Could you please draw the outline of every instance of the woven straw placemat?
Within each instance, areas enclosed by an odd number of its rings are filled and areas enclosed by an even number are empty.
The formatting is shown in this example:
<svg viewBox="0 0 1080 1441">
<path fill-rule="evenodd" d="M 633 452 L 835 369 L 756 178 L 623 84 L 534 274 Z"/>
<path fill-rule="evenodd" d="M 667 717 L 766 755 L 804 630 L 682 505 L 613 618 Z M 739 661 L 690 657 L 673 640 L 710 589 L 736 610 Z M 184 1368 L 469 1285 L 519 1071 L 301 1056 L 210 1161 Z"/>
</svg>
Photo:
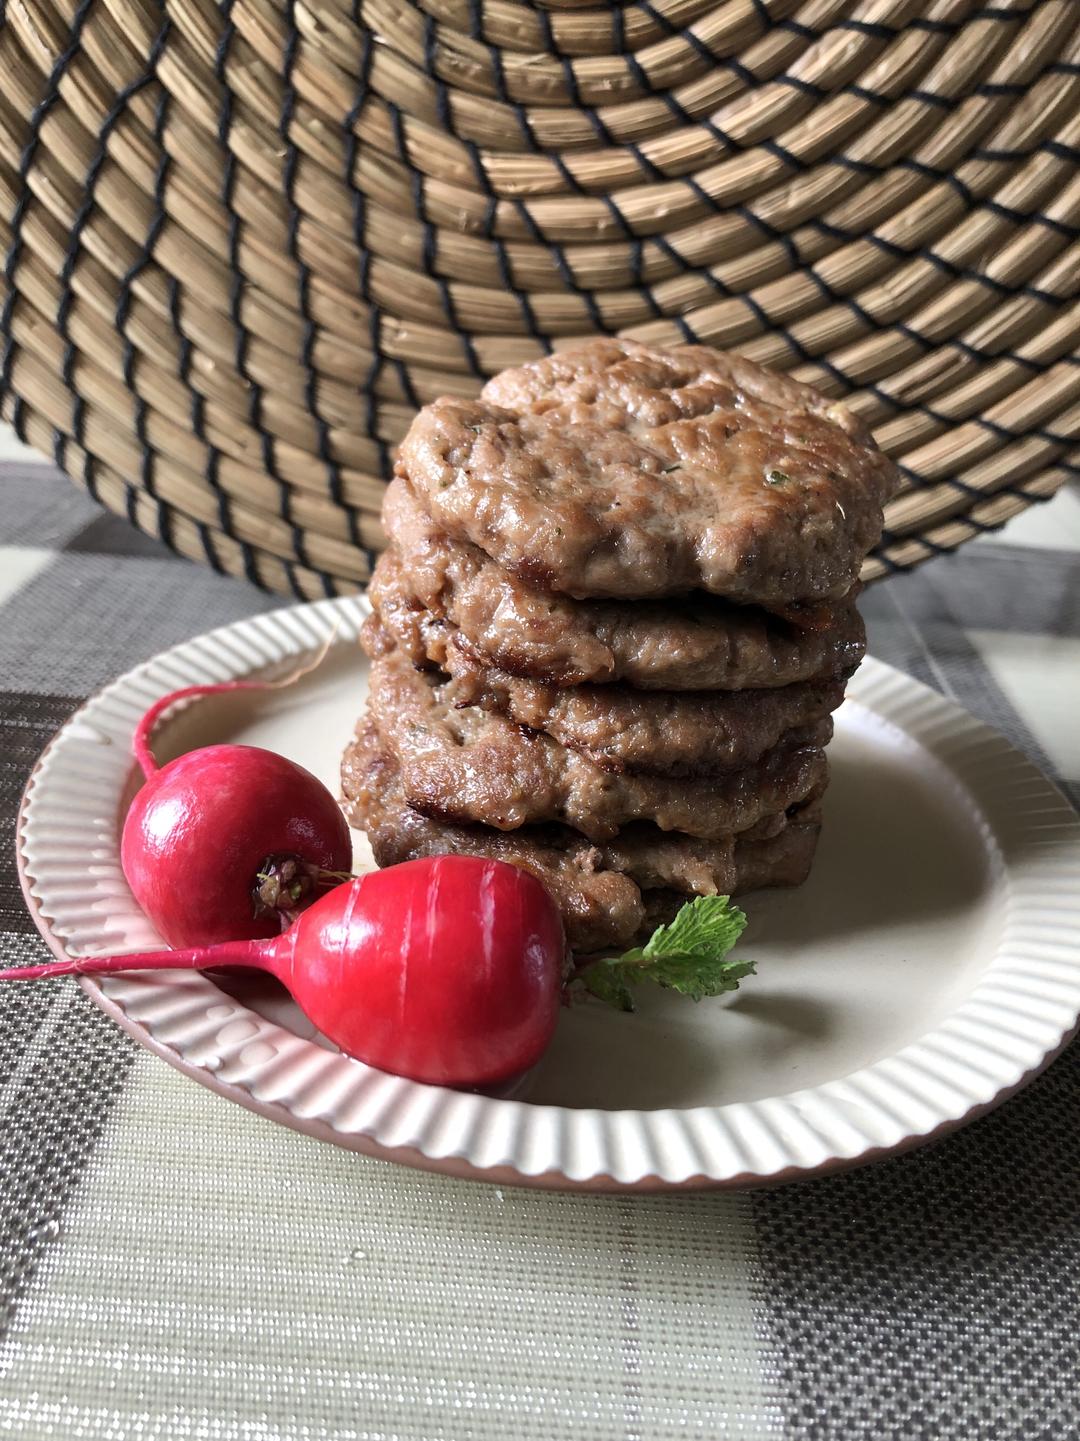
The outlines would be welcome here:
<svg viewBox="0 0 1080 1441">
<path fill-rule="evenodd" d="M 596 332 L 731 348 L 849 400 L 902 465 L 906 483 L 863 578 L 914 565 L 995 525 L 1080 472 L 1080 4 L 1073 0 L 978 5 L 966 0 L 648 0 L 595 6 L 567 0 L 23 0 L 0 7 L 0 316 L 2 413 L 104 503 L 184 553 L 277 590 L 311 597 L 361 586 L 382 540 L 377 514 L 393 451 L 416 407 L 443 393 L 473 394 L 485 376 Z"/>
</svg>

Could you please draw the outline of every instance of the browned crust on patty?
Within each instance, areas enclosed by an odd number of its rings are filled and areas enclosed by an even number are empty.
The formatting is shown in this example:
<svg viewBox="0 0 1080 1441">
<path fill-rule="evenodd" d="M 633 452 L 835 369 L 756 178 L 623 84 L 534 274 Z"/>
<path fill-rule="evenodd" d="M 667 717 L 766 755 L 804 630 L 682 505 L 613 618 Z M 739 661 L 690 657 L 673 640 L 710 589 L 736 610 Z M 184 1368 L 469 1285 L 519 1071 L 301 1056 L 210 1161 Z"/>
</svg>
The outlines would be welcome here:
<svg viewBox="0 0 1080 1441">
<path fill-rule="evenodd" d="M 528 729 L 542 732 L 606 770 L 678 777 L 715 775 L 753 763 L 795 729 L 814 724 L 836 709 L 844 698 L 844 678 L 808 682 L 771 690 L 734 692 L 682 692 L 644 691 L 623 685 L 560 687 L 478 664 L 450 632 L 429 659 L 439 659 L 450 680 L 443 693 L 452 707 L 479 706 Z M 373 615 L 364 626 L 364 644 L 370 655 L 385 654 L 395 643 L 379 619 Z M 410 656 L 426 647 L 424 627 L 417 618 L 413 641 L 403 649 Z"/>
<path fill-rule="evenodd" d="M 640 602 L 632 606 L 611 602 L 577 602 L 537 590 L 499 567 L 475 546 L 453 542 L 440 533 L 400 479 L 389 485 L 384 504 L 384 523 L 394 546 L 379 559 L 368 594 L 400 645 L 409 646 L 413 663 L 441 662 L 440 647 L 445 644 L 444 620 L 450 623 L 478 662 L 561 685 L 623 681 L 644 689 L 736 690 L 774 687 L 852 671 L 865 653 L 865 631 L 852 596 L 835 605 L 830 625 L 810 631 L 751 607 L 735 605 L 701 594 L 682 600 Z M 417 624 L 424 628 L 423 645 L 414 645 Z"/>
<path fill-rule="evenodd" d="M 811 389 L 737 357 L 699 346 L 657 350 L 629 341 L 599 340 L 499 374 L 474 401 L 443 397 L 422 409 L 401 445 L 398 465 L 438 525 L 454 539 L 473 543 L 530 586 L 576 597 L 664 597 L 698 589 L 744 602 L 778 605 L 846 595 L 882 529 L 882 506 L 900 484 L 896 467 L 876 446 L 861 420 Z"/>
<path fill-rule="evenodd" d="M 767 886 L 799 885 L 809 872 L 819 829 L 819 805 L 811 804 L 775 838 L 759 841 L 726 837 L 712 843 L 660 831 L 644 823 L 628 828 L 608 842 L 597 846 L 566 826 L 550 825 L 502 833 L 485 827 L 452 825 L 421 815 L 406 804 L 396 760 L 379 739 L 373 722 L 366 720 L 342 760 L 342 782 L 346 813 L 353 825 L 367 832 L 378 865 L 384 866 L 424 856 L 449 853 L 479 855 L 523 866 L 544 882 L 561 909 L 571 947 L 580 953 L 625 947 L 643 939 L 690 894 L 737 894 Z"/>
<path fill-rule="evenodd" d="M 786 743 L 752 765 L 717 776 L 691 780 L 612 773 L 539 733 L 528 731 L 503 717 L 472 707 L 457 710 L 449 703 L 440 674 L 418 673 L 402 652 L 393 649 L 373 660 L 368 704 L 382 741 L 395 755 L 407 804 L 429 816 L 462 824 L 477 823 L 508 831 L 539 822 L 561 821 L 595 840 L 607 839 L 633 820 L 649 820 L 659 827 L 709 839 L 745 831 L 771 816 L 782 826 L 785 809 L 822 786 L 827 769 L 823 746 L 831 736 L 831 718 L 791 733 Z"/>
</svg>

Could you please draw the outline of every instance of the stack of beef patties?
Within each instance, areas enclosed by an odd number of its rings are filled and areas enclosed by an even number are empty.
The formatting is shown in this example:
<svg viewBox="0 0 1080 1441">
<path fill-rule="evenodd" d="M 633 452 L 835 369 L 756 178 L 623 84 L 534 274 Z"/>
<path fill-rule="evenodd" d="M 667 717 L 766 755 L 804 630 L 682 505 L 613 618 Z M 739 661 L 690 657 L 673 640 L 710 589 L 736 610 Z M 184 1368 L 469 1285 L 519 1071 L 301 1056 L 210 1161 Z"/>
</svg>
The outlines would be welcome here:
<svg viewBox="0 0 1080 1441">
<path fill-rule="evenodd" d="M 376 566 L 364 643 L 372 660 L 369 704 L 343 762 L 343 790 L 352 823 L 367 831 L 378 864 L 449 852 L 495 857 L 529 868 L 548 886 L 562 910 L 571 947 L 582 954 L 633 944 L 692 897 L 801 883 L 809 872 L 820 827 L 833 713 L 865 646 L 855 601 L 861 562 L 880 536 L 883 503 L 896 487 L 897 473 L 856 417 L 814 391 L 738 358 L 703 348 L 656 349 L 605 339 L 499 375 L 476 400 L 442 399 L 421 410 L 404 441 L 383 511 L 390 546 Z"/>
</svg>

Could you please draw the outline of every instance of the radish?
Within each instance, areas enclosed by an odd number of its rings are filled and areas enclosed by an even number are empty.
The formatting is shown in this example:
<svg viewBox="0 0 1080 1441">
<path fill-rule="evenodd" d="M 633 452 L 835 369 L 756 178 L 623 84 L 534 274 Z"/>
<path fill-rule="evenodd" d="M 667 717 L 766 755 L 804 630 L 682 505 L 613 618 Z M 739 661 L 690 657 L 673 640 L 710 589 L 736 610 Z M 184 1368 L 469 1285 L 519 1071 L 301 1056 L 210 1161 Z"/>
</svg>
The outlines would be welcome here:
<svg viewBox="0 0 1080 1441">
<path fill-rule="evenodd" d="M 754 971 L 754 963 L 727 959 L 747 919 L 725 896 L 700 897 L 685 904 L 669 925 L 660 925 L 644 946 L 613 957 L 587 957 L 572 967 L 558 907 L 540 881 L 521 867 L 473 856 L 441 855 L 410 861 L 352 879 L 319 898 L 280 935 L 156 952 L 76 958 L 0 971 L 0 981 L 32 980 L 71 975 L 233 966 L 263 969 L 284 984 L 309 1019 L 344 1053 L 378 1068 L 419 1081 L 459 1088 L 489 1088 L 520 1077 L 540 1060 L 554 1033 L 561 1004 L 589 994 L 622 1010 L 634 1010 L 631 988 L 648 981 L 698 999 L 737 989 L 740 980 Z"/>
<path fill-rule="evenodd" d="M 202 947 L 226 940 L 253 940 L 279 934 L 310 901 L 349 874 L 352 844 L 347 823 L 331 792 L 305 768 L 271 751 L 244 745 L 213 745 L 188 752 L 159 767 L 150 747 L 151 731 L 161 715 L 179 701 L 226 691 L 267 688 L 267 682 L 233 681 L 181 689 L 159 700 L 144 713 L 133 738 L 133 752 L 147 780 L 134 799 L 124 823 L 121 845 L 122 870 L 140 906 L 170 946 Z"/>
<path fill-rule="evenodd" d="M 503 862 L 448 854 L 411 861 L 353 879 L 317 899 L 281 935 L 166 951 L 73 959 L 0 972 L 0 980 L 28 980 L 63 975 L 233 966 L 261 968 L 282 982 L 311 1021 L 347 1055 L 414 1080 L 461 1088 L 490 1086 L 522 1075 L 539 1060 L 553 1036 L 559 1012 L 567 954 L 560 912 L 543 885 L 528 872 Z"/>
</svg>

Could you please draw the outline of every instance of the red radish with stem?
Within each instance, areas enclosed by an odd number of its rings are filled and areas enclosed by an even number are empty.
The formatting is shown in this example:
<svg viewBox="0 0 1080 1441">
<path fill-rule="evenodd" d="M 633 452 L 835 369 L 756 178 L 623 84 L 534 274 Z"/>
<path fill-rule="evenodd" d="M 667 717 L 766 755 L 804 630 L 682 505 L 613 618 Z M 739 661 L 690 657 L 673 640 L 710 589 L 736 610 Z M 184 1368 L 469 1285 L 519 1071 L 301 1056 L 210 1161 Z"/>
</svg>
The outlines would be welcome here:
<svg viewBox="0 0 1080 1441">
<path fill-rule="evenodd" d="M 411 861 L 354 879 L 319 898 L 279 936 L 167 951 L 74 959 L 0 972 L 0 980 L 29 980 L 61 975 L 235 966 L 260 968 L 279 978 L 311 1021 L 345 1053 L 382 1069 L 420 1081 L 462 1088 L 494 1085 L 523 1074 L 539 1060 L 551 1040 L 559 1014 L 567 953 L 559 909 L 541 883 L 526 871 L 499 861 L 449 855 Z"/>
<path fill-rule="evenodd" d="M 163 713 L 182 700 L 231 691 L 267 689 L 270 682 L 231 681 L 183 688 L 160 699 L 142 716 L 133 739 L 133 752 L 146 778 L 126 816 L 121 843 L 121 867 L 136 900 L 167 942 L 176 947 L 202 947 L 226 940 L 252 940 L 277 935 L 305 906 L 343 878 L 351 867 L 351 843 L 347 823 L 331 792 L 305 768 L 271 751 L 244 745 L 213 745 L 188 752 L 159 767 L 151 749 L 149 737 Z"/>
</svg>

